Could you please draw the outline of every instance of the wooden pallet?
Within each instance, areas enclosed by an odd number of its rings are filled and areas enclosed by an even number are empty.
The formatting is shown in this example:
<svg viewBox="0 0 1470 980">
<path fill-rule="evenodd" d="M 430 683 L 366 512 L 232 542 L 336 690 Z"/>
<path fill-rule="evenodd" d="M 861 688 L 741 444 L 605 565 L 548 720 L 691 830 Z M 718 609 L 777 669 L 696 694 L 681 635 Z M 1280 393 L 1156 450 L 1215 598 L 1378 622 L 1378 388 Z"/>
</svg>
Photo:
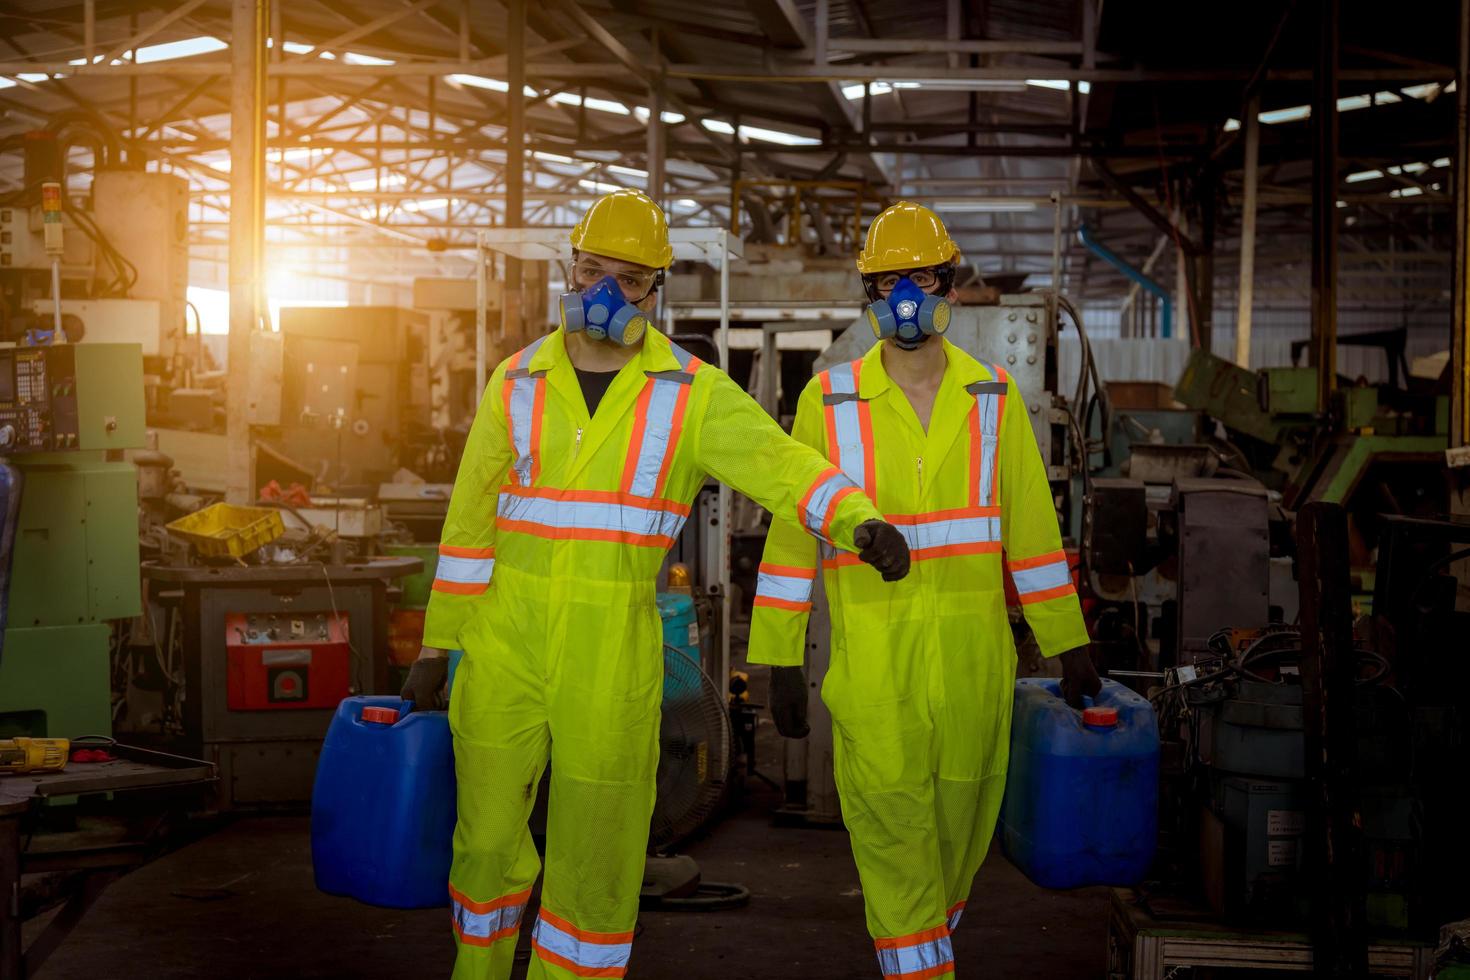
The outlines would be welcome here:
<svg viewBox="0 0 1470 980">
<path fill-rule="evenodd" d="M 1310 973 L 1313 969 L 1313 957 L 1309 937 L 1300 933 L 1240 930 L 1203 918 L 1160 919 L 1143 904 L 1133 889 L 1114 889 L 1111 895 L 1108 928 L 1109 980 L 1179 980 L 1199 976 L 1195 968 L 1213 968 Z M 1430 944 L 1406 940 L 1382 940 L 1369 945 L 1369 975 L 1376 977 L 1399 977 L 1429 980 L 1435 948 Z"/>
</svg>

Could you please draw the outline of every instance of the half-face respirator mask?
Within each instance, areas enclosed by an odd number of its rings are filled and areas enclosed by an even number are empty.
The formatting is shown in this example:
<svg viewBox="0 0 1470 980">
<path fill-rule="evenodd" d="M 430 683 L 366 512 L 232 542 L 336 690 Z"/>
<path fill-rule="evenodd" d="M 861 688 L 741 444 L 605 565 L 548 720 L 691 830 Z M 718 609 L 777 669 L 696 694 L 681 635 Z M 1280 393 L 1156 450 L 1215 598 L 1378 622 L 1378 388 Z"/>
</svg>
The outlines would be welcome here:
<svg viewBox="0 0 1470 980">
<path fill-rule="evenodd" d="M 893 338 L 899 347 L 906 350 L 916 349 L 931 336 L 942 335 L 950 324 L 952 307 L 942 296 L 928 294 L 909 277 L 905 275 L 895 284 L 887 297 L 876 297 L 867 307 L 867 318 L 876 336 L 880 341 Z"/>
<path fill-rule="evenodd" d="M 585 331 L 590 338 L 597 340 L 609 339 L 622 346 L 634 346 L 639 343 L 650 324 L 647 314 L 626 298 L 613 275 L 607 275 L 585 290 L 563 294 L 560 298 L 561 320 L 563 327 L 570 333 Z"/>
</svg>

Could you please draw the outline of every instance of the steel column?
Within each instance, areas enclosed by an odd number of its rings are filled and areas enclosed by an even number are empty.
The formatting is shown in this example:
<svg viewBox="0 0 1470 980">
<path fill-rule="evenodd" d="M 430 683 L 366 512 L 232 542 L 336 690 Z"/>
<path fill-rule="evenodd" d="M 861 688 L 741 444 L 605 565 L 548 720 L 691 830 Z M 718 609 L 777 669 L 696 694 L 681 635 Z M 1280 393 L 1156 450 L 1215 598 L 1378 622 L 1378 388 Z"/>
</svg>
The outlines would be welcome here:
<svg viewBox="0 0 1470 980">
<path fill-rule="evenodd" d="M 1457 123 L 1455 153 L 1453 161 L 1455 212 L 1454 278 L 1454 302 L 1451 317 L 1451 363 L 1452 391 L 1450 444 L 1455 447 L 1470 444 L 1470 99 L 1464 96 L 1470 89 L 1470 0 L 1461 0 L 1459 58 L 1457 80 Z"/>
<path fill-rule="evenodd" d="M 1355 693 L 1357 668 L 1353 634 L 1346 511 L 1341 505 L 1317 501 L 1303 507 L 1297 520 L 1302 653 L 1300 662 L 1303 714 L 1305 775 L 1310 788 L 1306 865 L 1311 891 L 1311 936 L 1315 977 L 1367 978 L 1366 884 L 1361 821 L 1356 795 Z"/>
<path fill-rule="evenodd" d="M 508 66 L 506 161 L 504 176 L 506 191 L 505 227 L 521 228 L 524 218 L 525 72 L 525 56 L 526 0 L 507 0 L 508 22 L 507 46 Z M 522 268 L 520 259 L 507 255 L 505 259 L 505 287 L 502 314 L 501 339 L 518 345 L 522 332 Z"/>
<path fill-rule="evenodd" d="M 269 0 L 233 0 L 231 43 L 232 81 L 231 107 L 230 312 L 226 414 L 227 453 L 226 496 L 233 503 L 253 502 L 255 494 L 249 426 L 249 373 L 252 337 L 264 312 L 265 123 L 267 50 L 265 40 Z"/>
<path fill-rule="evenodd" d="M 1235 361 L 1239 366 L 1249 369 L 1254 276 L 1259 144 L 1259 95 L 1253 95 L 1247 102 L 1244 124 L 1245 132 L 1244 189 L 1238 294 L 1238 312 L 1235 348 Z"/>
<path fill-rule="evenodd" d="M 1336 383 L 1336 318 L 1338 146 L 1339 125 L 1336 105 L 1338 94 L 1339 0 L 1319 0 L 1319 64 L 1315 75 L 1312 109 L 1313 145 L 1311 294 L 1312 298 L 1311 340 L 1311 364 L 1318 368 L 1317 411 L 1322 414 L 1328 410 Z"/>
</svg>

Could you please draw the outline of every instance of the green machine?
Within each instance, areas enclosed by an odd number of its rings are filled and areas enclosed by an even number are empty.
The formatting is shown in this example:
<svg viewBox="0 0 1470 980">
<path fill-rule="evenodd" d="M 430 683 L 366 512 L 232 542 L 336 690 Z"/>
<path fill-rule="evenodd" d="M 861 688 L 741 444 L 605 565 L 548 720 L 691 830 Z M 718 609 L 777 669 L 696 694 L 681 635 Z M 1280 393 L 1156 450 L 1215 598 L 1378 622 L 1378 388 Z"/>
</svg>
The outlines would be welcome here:
<svg viewBox="0 0 1470 980">
<path fill-rule="evenodd" d="M 1326 414 L 1316 412 L 1317 368 L 1270 368 L 1252 372 L 1201 349 L 1194 351 L 1174 390 L 1176 400 L 1221 422 L 1253 473 L 1270 488 L 1281 492 L 1283 505 L 1292 512 L 1315 500 L 1339 503 L 1349 510 L 1353 567 L 1371 578 L 1371 550 L 1382 515 L 1426 516 L 1447 510 L 1442 472 L 1444 452 L 1448 444 L 1448 398 L 1441 394 L 1412 392 L 1391 385 L 1338 387 Z M 1371 590 L 1367 576 L 1360 584 Z"/>
<path fill-rule="evenodd" d="M 7 617 L 0 655 L 0 734 L 64 737 L 111 734 L 111 621 L 140 616 L 137 472 L 121 451 L 145 445 L 143 358 L 139 344 L 94 344 L 0 349 L 0 456 L 9 468 L 10 494 L 20 493 L 10 542 Z"/>
</svg>

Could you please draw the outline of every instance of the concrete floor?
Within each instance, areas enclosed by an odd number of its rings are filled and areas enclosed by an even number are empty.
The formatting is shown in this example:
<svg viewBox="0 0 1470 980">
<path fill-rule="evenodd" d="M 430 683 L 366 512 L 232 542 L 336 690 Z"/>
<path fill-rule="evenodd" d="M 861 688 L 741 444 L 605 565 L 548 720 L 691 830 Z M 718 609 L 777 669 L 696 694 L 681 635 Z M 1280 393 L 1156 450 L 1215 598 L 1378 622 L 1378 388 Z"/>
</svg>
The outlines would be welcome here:
<svg viewBox="0 0 1470 980">
<path fill-rule="evenodd" d="M 109 889 L 35 980 L 114 980 L 340 978 L 398 980 L 449 975 L 453 954 L 446 911 L 399 912 L 372 908 L 318 893 L 313 887 L 307 821 L 304 816 L 245 818 L 128 876 Z M 878 976 L 863 922 L 861 894 L 843 831 L 772 828 L 767 817 L 773 798 L 758 798 L 687 851 L 699 860 L 706 880 L 743 882 L 753 895 L 747 908 L 723 913 L 643 914 L 629 974 L 640 980 L 712 980 L 718 978 L 841 980 Z M 1034 887 L 993 851 L 954 941 L 961 973 L 973 976 L 1093 978 L 1103 976 L 1105 894 L 1101 889 L 1059 894 Z"/>
<path fill-rule="evenodd" d="M 335 978 L 398 980 L 449 976 L 454 956 L 447 910 L 404 912 L 374 908 L 319 893 L 313 885 L 307 816 L 248 816 L 129 875 L 107 890 L 72 935 L 33 980 L 271 980 Z M 748 906 L 731 912 L 643 913 L 629 970 L 635 980 L 839 980 L 878 977 L 870 938 L 866 934 L 858 877 L 843 830 L 772 827 L 771 812 L 781 802 L 776 792 L 752 779 L 745 801 L 706 836 L 683 849 L 699 862 L 705 881 L 739 882 L 752 892 Z M 995 848 L 981 871 L 954 943 L 960 973 L 965 976 L 1089 979 L 1105 976 L 1106 890 L 1052 892 L 1033 886 Z M 759 728 L 756 756 L 763 771 L 777 774 L 782 743 L 767 719 Z M 752 698 L 764 696 L 765 670 L 751 670 Z M 43 926 L 43 919 L 27 924 L 28 938 Z"/>
</svg>

